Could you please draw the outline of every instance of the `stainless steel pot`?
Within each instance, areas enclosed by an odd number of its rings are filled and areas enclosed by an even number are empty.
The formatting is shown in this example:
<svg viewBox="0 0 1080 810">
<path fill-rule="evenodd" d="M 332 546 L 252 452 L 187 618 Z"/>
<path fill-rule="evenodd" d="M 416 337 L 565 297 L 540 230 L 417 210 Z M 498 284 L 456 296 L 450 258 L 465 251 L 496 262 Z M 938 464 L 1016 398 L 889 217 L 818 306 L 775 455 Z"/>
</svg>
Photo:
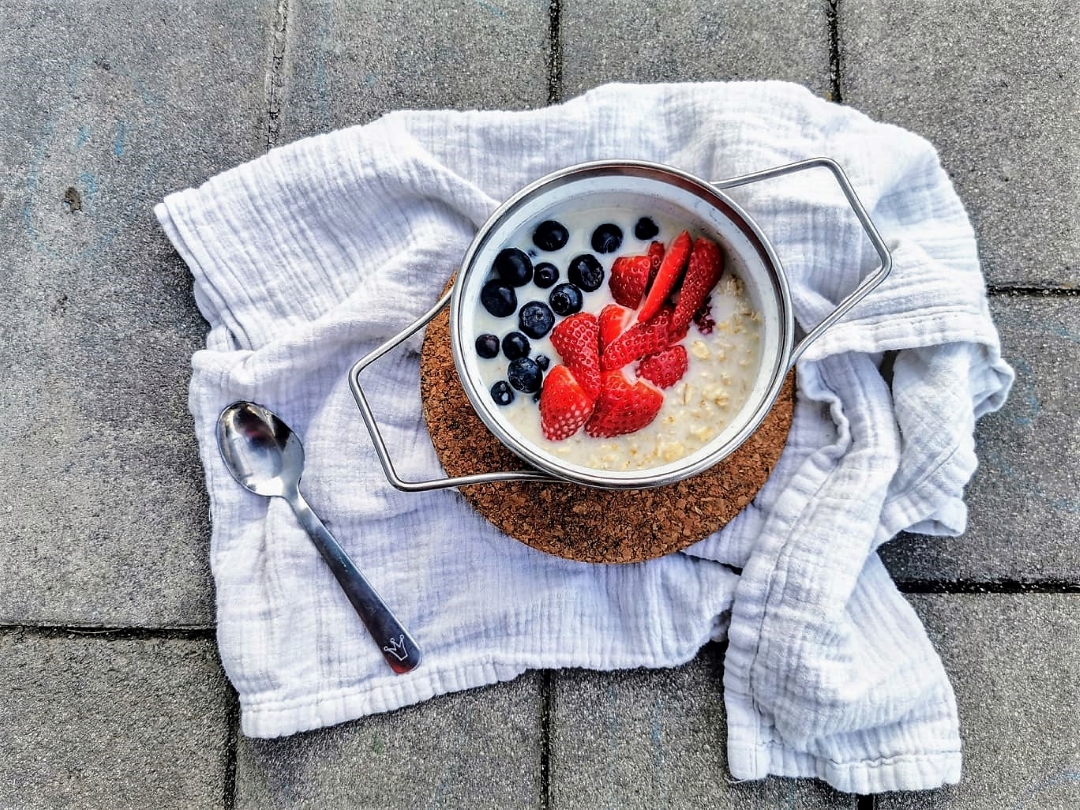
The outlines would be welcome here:
<svg viewBox="0 0 1080 810">
<path fill-rule="evenodd" d="M 399 490 L 416 491 L 518 479 L 576 483 L 601 488 L 643 488 L 673 483 L 708 469 L 732 453 L 758 428 L 778 396 L 786 374 L 807 347 L 878 285 L 891 272 L 891 255 L 840 166 L 830 158 L 814 158 L 721 181 L 708 182 L 668 166 L 640 161 L 600 161 L 575 165 L 541 178 L 507 200 L 479 230 L 464 257 L 452 289 L 416 322 L 356 363 L 350 373 L 351 388 L 389 482 Z M 530 441 L 509 423 L 484 388 L 472 344 L 474 319 L 481 289 L 496 254 L 515 234 L 557 208 L 563 217 L 577 210 L 615 205 L 660 212 L 714 238 L 725 249 L 763 322 L 761 364 L 747 402 L 725 430 L 699 450 L 675 462 L 648 469 L 628 472 L 602 471 L 566 462 Z M 446 305 L 451 306 L 450 327 L 452 350 L 458 377 L 477 415 L 501 442 L 530 465 L 529 469 L 409 482 L 399 478 L 359 380 L 363 370 L 422 328 Z M 722 190 L 815 168 L 831 171 L 882 262 L 821 322 L 797 342 L 789 283 L 778 256 L 760 227 Z"/>
</svg>

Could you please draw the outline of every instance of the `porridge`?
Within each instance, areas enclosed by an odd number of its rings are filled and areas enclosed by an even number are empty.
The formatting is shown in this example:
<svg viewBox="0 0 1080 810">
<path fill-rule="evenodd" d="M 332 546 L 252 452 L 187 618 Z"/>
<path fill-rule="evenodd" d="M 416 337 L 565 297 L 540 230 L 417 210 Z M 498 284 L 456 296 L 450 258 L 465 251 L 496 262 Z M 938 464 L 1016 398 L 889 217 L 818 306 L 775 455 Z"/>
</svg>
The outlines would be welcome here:
<svg viewBox="0 0 1080 810">
<path fill-rule="evenodd" d="M 641 470 L 675 462 L 705 446 L 731 423 L 747 400 L 760 366 L 761 319 L 724 250 L 702 234 L 684 230 L 676 221 L 623 209 L 602 208 L 531 223 L 499 253 L 484 281 L 474 323 L 474 345 L 484 387 L 510 423 L 529 441 L 559 459 L 598 470 L 619 471 Z"/>
</svg>

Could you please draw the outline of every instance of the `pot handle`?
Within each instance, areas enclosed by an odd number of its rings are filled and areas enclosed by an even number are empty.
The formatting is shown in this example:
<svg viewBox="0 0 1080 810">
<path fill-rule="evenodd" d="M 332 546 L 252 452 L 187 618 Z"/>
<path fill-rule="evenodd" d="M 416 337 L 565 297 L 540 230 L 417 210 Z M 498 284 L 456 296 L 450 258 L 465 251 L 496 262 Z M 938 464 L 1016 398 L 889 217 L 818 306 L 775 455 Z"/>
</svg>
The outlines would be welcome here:
<svg viewBox="0 0 1080 810">
<path fill-rule="evenodd" d="M 388 482 L 398 490 L 409 492 L 420 492 L 476 484 L 516 480 L 529 480 L 543 482 L 555 482 L 559 480 L 535 470 L 504 471 L 417 481 L 405 481 L 397 474 L 373 412 L 360 384 L 360 374 L 367 367 L 394 349 L 430 322 L 450 301 L 452 292 L 447 292 L 435 303 L 431 309 L 403 330 L 354 364 L 349 375 L 350 387 L 372 440 L 376 452 Z"/>
<path fill-rule="evenodd" d="M 892 269 L 891 253 L 885 244 L 842 168 L 838 163 L 828 157 L 817 157 L 720 181 L 712 181 L 711 185 L 719 189 L 725 189 L 774 178 L 813 168 L 826 168 L 832 173 L 882 262 L 877 269 L 865 277 L 860 284 L 839 303 L 837 307 L 816 326 L 808 332 L 794 348 L 788 366 L 794 366 L 801 354 L 825 331 L 845 315 L 883 281 Z"/>
</svg>

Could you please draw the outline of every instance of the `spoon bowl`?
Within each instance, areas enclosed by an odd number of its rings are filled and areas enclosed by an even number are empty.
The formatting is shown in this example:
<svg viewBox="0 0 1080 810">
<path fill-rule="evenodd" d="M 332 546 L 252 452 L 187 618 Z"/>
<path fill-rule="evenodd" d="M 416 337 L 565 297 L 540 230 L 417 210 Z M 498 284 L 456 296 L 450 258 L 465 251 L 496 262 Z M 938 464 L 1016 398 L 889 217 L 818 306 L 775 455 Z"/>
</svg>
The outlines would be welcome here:
<svg viewBox="0 0 1080 810">
<path fill-rule="evenodd" d="M 412 638 L 323 523 L 319 519 L 300 493 L 299 486 L 305 459 L 302 444 L 294 432 L 270 410 L 255 403 L 242 401 L 231 404 L 223 410 L 218 419 L 217 434 L 220 453 L 227 469 L 243 487 L 258 495 L 285 498 L 331 569 L 352 605 L 378 645 L 387 662 L 398 675 L 409 672 L 420 663 L 421 653 Z"/>
</svg>

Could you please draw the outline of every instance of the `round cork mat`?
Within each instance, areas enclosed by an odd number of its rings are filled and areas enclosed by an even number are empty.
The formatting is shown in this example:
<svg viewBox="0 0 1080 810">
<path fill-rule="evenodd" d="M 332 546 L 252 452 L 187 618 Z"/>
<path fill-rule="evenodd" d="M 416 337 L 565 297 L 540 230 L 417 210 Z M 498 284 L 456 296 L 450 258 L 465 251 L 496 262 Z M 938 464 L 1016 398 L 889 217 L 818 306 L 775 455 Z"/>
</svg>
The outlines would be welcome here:
<svg viewBox="0 0 1080 810">
<path fill-rule="evenodd" d="M 686 548 L 727 524 L 751 501 L 767 479 L 782 452 L 791 424 L 794 402 L 794 371 L 790 373 L 772 410 L 757 431 L 731 455 L 708 470 L 673 484 L 641 490 L 604 490 L 580 485 L 517 481 L 464 486 L 458 491 L 477 511 L 504 533 L 538 550 L 576 561 L 599 563 L 627 563 L 645 561 Z M 455 476 L 523 468 L 524 462 L 494 437 L 474 411 L 457 377 L 449 337 L 449 307 L 443 309 L 427 326 L 421 357 L 421 392 L 423 411 L 434 448 L 447 474 Z"/>
</svg>

